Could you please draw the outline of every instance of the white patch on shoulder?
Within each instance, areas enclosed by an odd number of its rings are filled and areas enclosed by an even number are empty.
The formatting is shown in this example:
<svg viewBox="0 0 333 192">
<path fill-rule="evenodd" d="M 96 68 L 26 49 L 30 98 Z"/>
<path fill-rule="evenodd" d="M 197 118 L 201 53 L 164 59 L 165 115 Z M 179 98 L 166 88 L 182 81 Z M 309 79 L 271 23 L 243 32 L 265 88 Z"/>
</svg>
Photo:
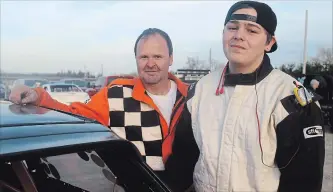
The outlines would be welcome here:
<svg viewBox="0 0 333 192">
<path fill-rule="evenodd" d="M 323 130 L 322 126 L 310 126 L 312 127 L 308 127 L 303 129 L 304 137 L 305 139 L 317 137 L 323 137 Z"/>
</svg>

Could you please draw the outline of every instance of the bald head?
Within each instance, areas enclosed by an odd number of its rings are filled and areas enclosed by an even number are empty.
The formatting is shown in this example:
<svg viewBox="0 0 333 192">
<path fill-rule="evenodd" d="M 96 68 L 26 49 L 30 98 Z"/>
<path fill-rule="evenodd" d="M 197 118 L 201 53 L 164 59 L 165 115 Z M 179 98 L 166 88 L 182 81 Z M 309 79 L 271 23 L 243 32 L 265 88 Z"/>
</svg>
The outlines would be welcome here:
<svg viewBox="0 0 333 192">
<path fill-rule="evenodd" d="M 315 79 L 312 79 L 310 83 L 310 85 L 315 91 L 319 86 L 319 81 Z"/>
</svg>

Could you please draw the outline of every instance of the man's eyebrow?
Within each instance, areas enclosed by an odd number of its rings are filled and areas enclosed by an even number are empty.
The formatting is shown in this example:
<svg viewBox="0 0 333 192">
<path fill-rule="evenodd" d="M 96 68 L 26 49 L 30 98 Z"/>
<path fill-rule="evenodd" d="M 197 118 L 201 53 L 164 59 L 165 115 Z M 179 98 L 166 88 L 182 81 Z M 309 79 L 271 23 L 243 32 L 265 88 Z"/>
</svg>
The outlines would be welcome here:
<svg viewBox="0 0 333 192">
<path fill-rule="evenodd" d="M 255 27 L 259 29 L 260 30 L 262 29 L 257 25 L 251 23 L 247 23 L 244 25 L 251 27 Z M 240 24 L 240 22 L 236 20 L 231 20 L 228 22 L 235 24 Z"/>
<path fill-rule="evenodd" d="M 239 24 L 239 21 L 235 20 L 231 20 L 228 22 L 235 24 Z"/>
<path fill-rule="evenodd" d="M 257 25 L 250 23 L 245 24 L 250 27 L 255 27 L 259 29 L 260 30 L 262 29 Z"/>
</svg>

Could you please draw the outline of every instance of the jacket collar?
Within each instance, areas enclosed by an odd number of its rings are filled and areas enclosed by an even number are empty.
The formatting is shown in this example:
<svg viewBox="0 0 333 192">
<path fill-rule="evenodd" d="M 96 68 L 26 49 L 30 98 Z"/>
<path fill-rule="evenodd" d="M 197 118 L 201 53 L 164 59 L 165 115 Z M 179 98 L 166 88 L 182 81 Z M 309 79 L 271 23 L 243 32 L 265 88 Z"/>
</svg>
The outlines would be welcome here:
<svg viewBox="0 0 333 192">
<path fill-rule="evenodd" d="M 225 75 L 225 83 L 224 81 L 225 86 L 247 85 L 254 85 L 258 83 L 266 77 L 273 69 L 272 65 L 271 65 L 269 56 L 266 54 L 265 54 L 261 65 L 253 72 L 248 74 L 230 74 L 229 72 L 229 68 L 227 68 L 227 72 Z"/>
<path fill-rule="evenodd" d="M 147 95 L 146 90 L 140 78 L 139 77 L 135 77 L 137 78 L 133 79 L 133 86 L 134 84 L 132 95 L 133 98 L 140 101 L 144 101 L 145 99 L 143 98 Z M 172 74 L 170 73 L 168 73 L 168 78 L 176 83 L 178 91 L 182 96 L 186 97 L 187 95 L 187 91 L 188 85 L 183 82 L 178 78 Z"/>
</svg>

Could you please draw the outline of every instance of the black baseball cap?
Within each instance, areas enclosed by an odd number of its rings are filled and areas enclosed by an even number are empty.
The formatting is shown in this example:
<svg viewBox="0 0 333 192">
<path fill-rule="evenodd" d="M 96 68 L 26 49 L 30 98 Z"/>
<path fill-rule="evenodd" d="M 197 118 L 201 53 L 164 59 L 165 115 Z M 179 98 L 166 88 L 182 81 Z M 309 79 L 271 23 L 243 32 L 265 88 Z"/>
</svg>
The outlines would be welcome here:
<svg viewBox="0 0 333 192">
<path fill-rule="evenodd" d="M 231 20 L 245 20 L 254 22 L 262 26 L 270 35 L 274 36 L 277 25 L 277 18 L 274 12 L 269 5 L 260 2 L 254 1 L 240 1 L 231 6 L 227 14 L 224 25 L 225 25 Z M 257 17 L 249 15 L 241 14 L 232 14 L 236 11 L 240 9 L 244 9 L 245 8 L 251 8 L 255 9 L 257 13 Z M 276 42 L 275 42 L 271 48 L 272 49 L 266 53 L 269 53 L 273 52 L 278 49 L 277 48 L 278 46 Z"/>
</svg>

